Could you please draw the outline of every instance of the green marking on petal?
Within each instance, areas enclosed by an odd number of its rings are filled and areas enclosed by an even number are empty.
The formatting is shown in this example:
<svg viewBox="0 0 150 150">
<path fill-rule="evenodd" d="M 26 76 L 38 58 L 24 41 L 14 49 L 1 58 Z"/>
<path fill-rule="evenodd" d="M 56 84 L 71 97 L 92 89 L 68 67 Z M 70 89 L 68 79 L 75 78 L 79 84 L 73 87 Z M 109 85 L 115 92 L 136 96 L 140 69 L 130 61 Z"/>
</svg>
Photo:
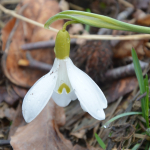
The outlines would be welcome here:
<svg viewBox="0 0 150 150">
<path fill-rule="evenodd" d="M 70 93 L 70 89 L 69 86 L 64 83 L 62 84 L 61 84 L 58 90 L 58 93 L 61 94 L 63 90 L 63 88 L 65 88 L 67 93 Z"/>
</svg>

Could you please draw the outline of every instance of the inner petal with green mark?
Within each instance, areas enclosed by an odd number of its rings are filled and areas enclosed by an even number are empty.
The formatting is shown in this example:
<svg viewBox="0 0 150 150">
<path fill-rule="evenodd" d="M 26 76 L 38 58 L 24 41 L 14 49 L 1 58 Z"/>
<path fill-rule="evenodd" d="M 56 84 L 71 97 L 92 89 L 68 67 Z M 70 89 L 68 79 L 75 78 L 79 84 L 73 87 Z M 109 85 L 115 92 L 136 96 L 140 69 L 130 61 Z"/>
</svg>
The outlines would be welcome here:
<svg viewBox="0 0 150 150">
<path fill-rule="evenodd" d="M 65 88 L 67 93 L 70 93 L 70 89 L 69 86 L 64 83 L 62 84 L 61 84 L 58 90 L 58 93 L 61 94 L 63 90 L 63 88 Z"/>
<path fill-rule="evenodd" d="M 58 94 L 62 94 L 64 91 L 67 95 L 68 94 L 72 91 L 73 91 L 73 89 L 69 80 L 66 66 L 66 62 L 65 59 L 58 59 L 59 61 L 59 65 L 60 63 L 58 71 L 58 76 L 56 84 L 55 89 L 54 88 L 55 92 L 57 92 Z"/>
</svg>

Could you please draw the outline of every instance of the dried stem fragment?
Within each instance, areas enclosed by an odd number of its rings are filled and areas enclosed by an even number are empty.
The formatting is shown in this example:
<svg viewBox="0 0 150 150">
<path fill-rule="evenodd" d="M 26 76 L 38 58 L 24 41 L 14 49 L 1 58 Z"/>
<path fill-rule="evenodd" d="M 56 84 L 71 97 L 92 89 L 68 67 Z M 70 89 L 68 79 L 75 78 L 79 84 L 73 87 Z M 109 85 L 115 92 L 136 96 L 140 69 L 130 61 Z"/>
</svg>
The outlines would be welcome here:
<svg viewBox="0 0 150 150">
<path fill-rule="evenodd" d="M 117 68 L 116 69 L 108 70 L 105 75 L 106 79 L 111 79 L 111 80 L 125 77 L 130 76 L 135 74 L 134 65 L 132 64 L 134 63 L 130 64 L 129 65 Z M 140 63 L 142 70 L 143 70 L 148 67 L 148 63 L 147 63 L 140 61 Z"/>
<path fill-rule="evenodd" d="M 29 67 L 34 69 L 38 69 L 44 71 L 49 71 L 52 67 L 53 66 L 42 62 L 36 61 L 38 60 L 33 59 L 29 52 L 28 51 L 26 55 L 28 60 L 20 59 L 18 63 L 19 66 Z"/>
<path fill-rule="evenodd" d="M 55 45 L 55 40 L 52 40 L 48 41 L 42 41 L 33 43 L 25 44 L 21 46 L 21 49 L 26 50 L 31 50 L 45 48 L 54 47 Z M 76 42 L 76 39 L 71 39 L 70 43 L 73 44 L 77 43 Z"/>
</svg>

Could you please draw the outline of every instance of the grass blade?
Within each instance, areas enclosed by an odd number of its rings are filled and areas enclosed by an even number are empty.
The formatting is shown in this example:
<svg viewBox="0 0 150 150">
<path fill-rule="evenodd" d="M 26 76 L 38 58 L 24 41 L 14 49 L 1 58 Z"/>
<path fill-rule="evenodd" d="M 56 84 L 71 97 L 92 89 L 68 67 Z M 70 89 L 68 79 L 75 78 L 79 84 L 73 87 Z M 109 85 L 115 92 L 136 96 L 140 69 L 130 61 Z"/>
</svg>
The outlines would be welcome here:
<svg viewBox="0 0 150 150">
<path fill-rule="evenodd" d="M 99 136 L 95 133 L 95 137 L 100 146 L 104 149 L 106 149 L 106 145 L 105 144 Z"/>
<path fill-rule="evenodd" d="M 143 113 L 141 112 L 126 112 L 128 113 L 123 113 L 119 115 L 116 116 L 105 123 L 102 127 L 106 127 L 112 122 L 122 117 L 132 115 L 141 115 Z"/>
<path fill-rule="evenodd" d="M 140 144 L 136 144 L 131 150 L 137 150 L 140 146 Z"/>
<path fill-rule="evenodd" d="M 138 81 L 140 89 L 140 93 L 143 94 L 146 92 L 144 84 L 144 81 L 141 68 L 139 62 L 136 52 L 133 47 L 132 49 L 132 55 L 134 67 L 135 71 Z"/>
<path fill-rule="evenodd" d="M 146 92 L 146 88 L 148 80 L 148 76 L 144 81 L 143 77 L 141 67 L 139 63 L 139 61 L 135 50 L 134 49 L 133 47 L 132 49 L 132 55 L 134 67 L 136 75 L 138 80 L 140 91 L 141 94 L 144 94 Z M 147 103 L 149 102 L 147 102 L 145 97 L 141 99 L 142 114 L 147 123 L 146 124 L 148 128 L 149 126 L 147 112 L 149 108 L 147 108 Z M 145 80 L 145 84 L 144 82 Z M 146 87 L 145 85 L 146 83 Z"/>
<path fill-rule="evenodd" d="M 148 76 L 146 73 L 146 76 L 144 80 L 144 83 L 147 95 L 146 93 L 146 95 L 144 103 L 146 104 L 144 104 L 145 106 L 145 113 L 144 111 L 145 114 L 145 118 L 146 116 L 145 121 L 146 119 L 146 125 L 148 129 L 149 127 L 149 85 L 148 80 Z"/>
</svg>

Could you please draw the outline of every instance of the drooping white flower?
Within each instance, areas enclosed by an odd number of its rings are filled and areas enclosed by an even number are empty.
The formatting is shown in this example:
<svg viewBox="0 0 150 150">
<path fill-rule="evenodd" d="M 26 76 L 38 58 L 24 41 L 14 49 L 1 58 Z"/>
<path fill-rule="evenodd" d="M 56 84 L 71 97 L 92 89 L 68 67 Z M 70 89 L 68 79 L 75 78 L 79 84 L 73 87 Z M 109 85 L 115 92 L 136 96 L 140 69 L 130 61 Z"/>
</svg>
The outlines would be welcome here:
<svg viewBox="0 0 150 150">
<path fill-rule="evenodd" d="M 25 97 L 23 101 L 23 105 L 22 108 L 23 114 L 25 121 L 29 123 L 30 122 L 37 117 L 37 116 L 43 109 L 46 105 L 52 96 L 52 98 L 56 104 L 62 107 L 64 107 L 68 105 L 71 101 L 72 100 L 76 100 L 77 98 L 80 102 L 82 108 L 90 114 L 90 115 L 99 120 L 101 120 L 105 119 L 105 114 L 103 109 L 107 107 L 107 101 L 103 93 L 94 81 L 86 74 L 75 66 L 69 57 L 69 54 L 64 54 L 60 56 L 57 55 L 61 55 L 60 54 L 58 50 L 58 47 L 63 48 L 63 45 L 67 50 L 68 46 L 65 46 L 64 45 L 64 43 L 70 44 L 68 37 L 68 32 L 66 37 L 63 34 L 64 40 L 59 41 L 59 36 L 60 38 L 59 33 L 63 31 L 59 31 L 56 39 L 56 43 L 58 46 L 55 45 L 55 51 L 56 57 L 52 68 L 51 71 L 39 79 L 32 87 L 28 92 Z M 70 50 L 70 46 L 69 45 L 69 50 Z"/>
</svg>

